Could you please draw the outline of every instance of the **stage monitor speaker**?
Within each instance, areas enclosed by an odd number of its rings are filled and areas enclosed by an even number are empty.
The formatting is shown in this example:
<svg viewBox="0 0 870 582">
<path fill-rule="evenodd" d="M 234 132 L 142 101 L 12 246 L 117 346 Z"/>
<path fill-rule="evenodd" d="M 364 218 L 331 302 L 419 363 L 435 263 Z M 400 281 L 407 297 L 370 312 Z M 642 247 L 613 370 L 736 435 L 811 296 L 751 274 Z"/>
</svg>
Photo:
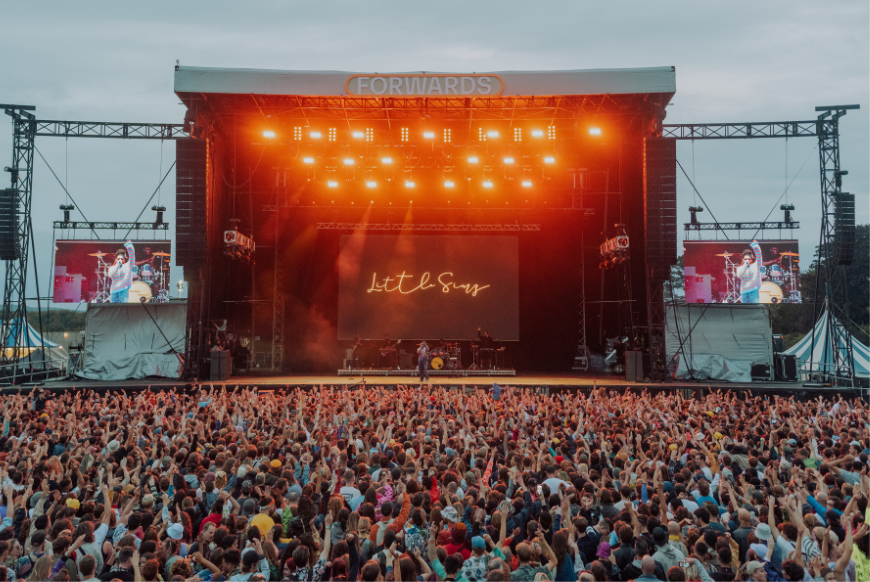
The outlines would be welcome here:
<svg viewBox="0 0 870 582">
<path fill-rule="evenodd" d="M 225 381 L 231 376 L 231 364 L 232 360 L 229 356 L 229 352 L 219 350 L 210 352 L 211 357 L 210 380 L 215 381 Z"/>
<path fill-rule="evenodd" d="M 848 193 L 840 193 L 835 197 L 834 235 L 832 259 L 834 267 L 842 265 L 847 266 L 852 264 L 855 244 L 855 205 L 854 194 Z"/>
<path fill-rule="evenodd" d="M 184 267 L 199 267 L 206 261 L 208 244 L 207 235 L 208 220 L 207 205 L 207 169 L 208 141 L 203 139 L 176 140 L 176 265 Z"/>
<path fill-rule="evenodd" d="M 20 259 L 19 220 L 19 202 L 18 191 L 15 189 L 4 189 L 0 191 L 0 260 L 6 260 L 11 261 Z"/>
<path fill-rule="evenodd" d="M 752 364 L 750 373 L 752 381 L 771 381 L 770 369 L 770 365 L 766 364 Z"/>
<path fill-rule="evenodd" d="M 401 353 L 399 356 L 399 368 L 403 370 L 411 370 L 415 368 L 414 361 L 412 354 L 408 353 Z"/>
<path fill-rule="evenodd" d="M 635 382 L 643 382 L 644 378 L 643 369 L 643 361 L 642 352 L 638 351 L 625 351 L 626 381 Z"/>
<path fill-rule="evenodd" d="M 780 381 L 794 382 L 798 380 L 797 359 L 795 355 L 787 354 L 776 354 L 775 359 L 775 375 L 777 380 Z"/>
</svg>

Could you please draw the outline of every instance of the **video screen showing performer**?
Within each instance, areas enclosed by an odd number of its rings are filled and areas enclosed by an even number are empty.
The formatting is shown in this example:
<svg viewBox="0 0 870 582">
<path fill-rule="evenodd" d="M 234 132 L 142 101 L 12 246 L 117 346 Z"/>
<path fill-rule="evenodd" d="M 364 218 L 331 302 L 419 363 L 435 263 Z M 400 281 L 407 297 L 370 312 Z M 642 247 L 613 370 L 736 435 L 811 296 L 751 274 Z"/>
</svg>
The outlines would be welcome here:
<svg viewBox="0 0 870 582">
<path fill-rule="evenodd" d="M 143 298 L 147 302 L 161 302 L 169 300 L 171 283 L 170 269 L 171 255 L 171 241 L 145 240 L 141 241 L 93 240 L 60 240 L 56 242 L 53 290 L 53 302 L 58 303 L 79 303 L 83 302 L 104 303 L 129 303 L 140 302 Z"/>
<path fill-rule="evenodd" d="M 763 241 L 753 240 L 749 241 L 684 241 L 684 274 L 686 301 L 690 303 L 801 303 L 801 282 L 799 246 L 797 240 L 775 240 Z"/>
</svg>

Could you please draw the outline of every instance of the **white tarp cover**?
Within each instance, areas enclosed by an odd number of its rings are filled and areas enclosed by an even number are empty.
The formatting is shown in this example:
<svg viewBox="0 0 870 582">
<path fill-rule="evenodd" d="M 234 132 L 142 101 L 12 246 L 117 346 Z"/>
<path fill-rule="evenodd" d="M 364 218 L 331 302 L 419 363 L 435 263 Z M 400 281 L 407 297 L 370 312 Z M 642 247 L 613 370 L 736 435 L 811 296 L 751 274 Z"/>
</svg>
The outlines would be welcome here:
<svg viewBox="0 0 870 582">
<path fill-rule="evenodd" d="M 687 377 L 735 382 L 751 382 L 751 368 L 753 364 L 768 364 L 773 371 L 773 356 L 770 319 L 767 306 L 761 304 L 751 305 L 725 304 L 673 304 L 667 306 L 665 337 L 668 360 L 679 354 L 679 360 L 675 375 Z"/>
<path fill-rule="evenodd" d="M 175 69 L 174 89 L 176 93 L 208 93 L 321 96 L 348 96 L 345 83 L 353 75 L 370 73 L 375 75 L 453 74 L 434 71 L 394 72 L 294 71 L 180 66 Z M 477 75 L 499 75 L 505 84 L 502 96 L 595 95 L 614 94 L 676 93 L 675 67 L 661 67 L 549 71 L 512 71 L 472 72 Z"/>
<path fill-rule="evenodd" d="M 83 368 L 78 375 L 83 378 L 102 381 L 111 380 L 140 379 L 151 377 L 180 378 L 182 370 L 178 357 L 170 351 L 170 345 L 180 354 L 184 354 L 187 302 L 169 302 L 165 303 L 127 304 L 88 304 L 87 320 L 85 336 L 85 354 Z M 159 330 L 148 314 L 156 320 Z M 160 329 L 170 343 L 165 340 Z"/>
</svg>

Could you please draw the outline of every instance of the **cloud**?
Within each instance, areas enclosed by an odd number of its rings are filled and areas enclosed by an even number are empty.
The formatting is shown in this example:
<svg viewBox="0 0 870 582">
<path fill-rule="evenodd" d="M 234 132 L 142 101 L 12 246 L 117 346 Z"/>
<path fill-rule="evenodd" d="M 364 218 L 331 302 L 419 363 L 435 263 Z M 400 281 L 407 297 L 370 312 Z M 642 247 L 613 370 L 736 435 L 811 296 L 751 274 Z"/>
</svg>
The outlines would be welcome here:
<svg viewBox="0 0 870 582">
<path fill-rule="evenodd" d="M 849 171 L 845 188 L 856 193 L 859 221 L 866 222 L 870 213 L 868 168 L 870 107 L 869 4 L 864 0 L 822 3 L 810 1 L 644 2 L 593 3 L 561 0 L 540 2 L 444 0 L 434 3 L 388 1 L 354 2 L 214 1 L 122 3 L 104 1 L 66 3 L 13 1 L 4 6 L 11 22 L 0 39 L 0 51 L 4 56 L 2 101 L 35 104 L 40 118 L 127 121 L 180 122 L 184 111 L 172 89 L 175 59 L 187 65 L 289 69 L 377 71 L 438 70 L 444 71 L 537 70 L 675 65 L 678 89 L 666 121 L 674 123 L 812 119 L 815 104 L 860 103 L 862 110 L 850 112 L 842 123 L 842 166 Z M 57 171 L 69 175 L 70 190 L 92 219 L 132 220 L 158 182 L 160 144 L 38 138 L 37 144 Z M 721 219 L 760 220 L 782 191 L 786 174 L 784 141 L 695 144 L 695 171 L 699 187 Z M 49 272 L 51 221 L 58 219 L 63 193 L 42 163 L 37 160 L 34 187 L 34 223 L 40 272 Z M 805 250 L 818 240 L 819 203 L 818 164 L 812 159 L 792 188 L 802 226 L 799 235 Z M 789 141 L 789 171 L 793 173 L 814 147 L 813 139 Z M 692 192 L 684 178 L 679 177 L 679 222 L 687 221 Z M 11 133 L 9 123 L 0 123 L 0 158 L 11 159 Z M 682 143 L 677 150 L 684 167 L 691 161 L 691 144 Z M 164 144 L 164 169 L 173 158 L 172 144 Z M 163 199 L 172 201 L 172 176 Z M 174 208 L 166 218 L 174 223 Z"/>
</svg>

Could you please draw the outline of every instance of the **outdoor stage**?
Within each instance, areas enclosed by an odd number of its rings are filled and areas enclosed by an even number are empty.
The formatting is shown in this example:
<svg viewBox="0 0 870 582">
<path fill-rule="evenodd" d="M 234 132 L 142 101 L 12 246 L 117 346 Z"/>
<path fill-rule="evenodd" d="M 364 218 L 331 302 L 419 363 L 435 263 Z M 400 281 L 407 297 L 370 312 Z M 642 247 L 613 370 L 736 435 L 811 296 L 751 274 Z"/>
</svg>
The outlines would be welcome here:
<svg viewBox="0 0 870 582">
<path fill-rule="evenodd" d="M 855 396 L 858 390 L 834 388 L 808 387 L 797 383 L 769 382 L 739 384 L 723 382 L 675 382 L 655 383 L 629 382 L 612 375 L 520 374 L 511 378 L 482 377 L 430 376 L 430 385 L 453 389 L 488 390 L 494 381 L 503 386 L 553 392 L 587 392 L 604 386 L 618 392 L 648 390 L 652 392 L 678 392 L 687 398 L 706 390 L 733 391 L 743 395 L 774 394 L 795 398 L 834 397 L 838 394 Z M 359 370 L 356 376 L 317 375 L 247 376 L 234 377 L 226 381 L 203 381 L 202 386 L 225 386 L 229 389 L 257 387 L 262 390 L 293 388 L 313 389 L 323 385 L 354 389 L 363 385 L 393 389 L 399 386 L 420 386 L 419 378 L 402 371 L 406 375 L 374 376 Z M 81 381 L 52 381 L 38 385 L 50 392 L 64 392 L 72 389 L 102 392 L 122 390 L 137 391 L 149 389 L 164 390 L 175 388 L 188 391 L 193 385 L 189 382 L 160 379 L 144 379 L 113 382 Z M 16 387 L 3 389 L 6 393 L 18 392 Z M 29 391 L 33 386 L 24 386 L 24 390 Z"/>
</svg>

